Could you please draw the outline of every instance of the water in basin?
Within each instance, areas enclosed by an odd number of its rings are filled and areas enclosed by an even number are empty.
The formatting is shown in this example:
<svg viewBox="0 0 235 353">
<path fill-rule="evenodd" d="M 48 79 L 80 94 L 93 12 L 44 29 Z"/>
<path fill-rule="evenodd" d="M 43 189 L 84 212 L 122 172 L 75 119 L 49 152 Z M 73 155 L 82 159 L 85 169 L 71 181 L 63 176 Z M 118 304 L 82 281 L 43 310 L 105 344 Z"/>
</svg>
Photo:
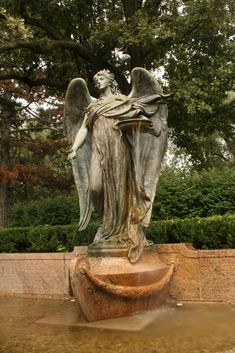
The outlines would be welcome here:
<svg viewBox="0 0 235 353">
<path fill-rule="evenodd" d="M 69 327 L 57 325 L 41 325 L 36 322 L 44 317 L 55 314 L 63 308 L 71 308 L 75 303 L 68 301 L 41 299 L 31 299 L 7 297 L 0 297 L 0 353 L 208 353 L 235 352 L 235 305 L 214 305 L 185 304 L 180 307 L 172 306 L 157 309 L 156 318 L 149 325 L 139 332 L 86 328 Z"/>
</svg>

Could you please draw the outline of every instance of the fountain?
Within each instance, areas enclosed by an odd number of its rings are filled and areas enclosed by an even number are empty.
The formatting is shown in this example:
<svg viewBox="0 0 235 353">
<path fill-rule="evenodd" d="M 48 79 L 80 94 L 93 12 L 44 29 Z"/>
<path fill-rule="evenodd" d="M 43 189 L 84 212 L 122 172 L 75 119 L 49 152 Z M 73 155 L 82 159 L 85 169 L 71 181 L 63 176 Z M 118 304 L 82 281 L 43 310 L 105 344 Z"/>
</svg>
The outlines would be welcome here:
<svg viewBox="0 0 235 353">
<path fill-rule="evenodd" d="M 134 69 L 132 73 L 132 90 L 129 97 L 123 96 L 106 95 L 108 86 L 112 83 L 112 77 L 106 71 L 102 73 L 107 82 L 97 84 L 102 94 L 101 98 L 93 103 L 84 81 L 78 78 L 72 81 L 66 95 L 66 126 L 69 138 L 73 146 L 70 156 L 72 160 L 75 179 L 79 194 L 81 211 L 80 230 L 84 229 L 88 223 L 94 207 L 102 220 L 93 243 L 85 252 L 85 247 L 78 247 L 71 253 L 0 254 L 0 351 L 16 353 L 29 352 L 59 353 L 110 352 L 122 353 L 132 351 L 138 353 L 147 352 L 176 353 L 229 353 L 235 352 L 234 332 L 235 328 L 234 312 L 235 308 L 234 283 L 235 249 L 209 250 L 195 250 L 188 244 L 161 244 L 156 247 L 145 238 L 144 231 L 150 220 L 152 204 L 159 175 L 160 165 L 166 146 L 167 96 L 163 95 L 156 81 L 144 69 Z M 166 300 L 168 293 L 177 305 L 163 305 L 150 312 L 137 315 L 132 314 L 155 308 Z M 68 266 L 70 262 L 70 290 L 77 302 L 68 296 Z"/>
<path fill-rule="evenodd" d="M 69 140 L 72 146 L 69 158 L 72 162 L 74 176 L 79 195 L 80 209 L 79 231 L 85 230 L 94 208 L 102 221 L 93 242 L 88 248 L 87 256 L 79 256 L 72 260 L 70 268 L 70 279 L 71 293 L 78 301 L 88 321 L 93 321 L 124 316 L 151 309 L 165 302 L 169 283 L 173 273 L 173 265 L 168 266 L 160 260 L 153 244 L 146 239 L 144 229 L 149 225 L 155 193 L 160 172 L 161 161 L 166 150 L 167 140 L 167 105 L 170 95 L 163 94 L 161 87 L 150 73 L 142 68 L 136 68 L 131 71 L 132 89 L 128 96 L 118 93 L 116 83 L 112 74 L 106 70 L 99 71 L 94 78 L 94 82 L 100 93 L 100 98 L 96 100 L 90 95 L 86 82 L 80 78 L 73 79 L 68 86 L 65 101 L 65 126 Z"/>
</svg>

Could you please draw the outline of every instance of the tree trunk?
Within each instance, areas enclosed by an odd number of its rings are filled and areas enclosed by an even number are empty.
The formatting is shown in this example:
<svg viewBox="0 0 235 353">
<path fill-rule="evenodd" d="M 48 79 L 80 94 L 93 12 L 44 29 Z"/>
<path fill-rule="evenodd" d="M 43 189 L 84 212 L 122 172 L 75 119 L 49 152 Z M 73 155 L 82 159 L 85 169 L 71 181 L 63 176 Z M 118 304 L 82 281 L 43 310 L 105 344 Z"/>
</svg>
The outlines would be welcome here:
<svg viewBox="0 0 235 353">
<path fill-rule="evenodd" d="M 8 182 L 4 180 L 4 181 L 1 182 L 0 187 L 0 228 L 4 228 L 8 226 Z"/>
<path fill-rule="evenodd" d="M 129 48 L 130 61 L 131 69 L 133 69 L 135 67 L 144 67 L 144 59 L 143 55 L 142 50 L 139 46 L 133 46 Z"/>
<path fill-rule="evenodd" d="M 7 105 L 2 105 L 1 108 L 0 132 L 1 149 L 0 156 L 0 164 L 3 170 L 8 170 L 10 165 L 10 135 L 11 117 L 12 113 L 11 109 L 7 109 Z M 9 181 L 5 177 L 0 183 L 0 228 L 4 228 L 8 226 L 8 199 Z"/>
<path fill-rule="evenodd" d="M 131 45 L 128 50 L 130 57 L 130 68 L 132 69 L 135 67 L 144 67 L 144 58 L 141 46 L 137 45 Z M 122 5 L 125 18 L 127 23 L 129 23 L 130 19 L 135 15 L 136 11 L 142 7 L 142 1 L 134 0 L 122 0 Z"/>
</svg>

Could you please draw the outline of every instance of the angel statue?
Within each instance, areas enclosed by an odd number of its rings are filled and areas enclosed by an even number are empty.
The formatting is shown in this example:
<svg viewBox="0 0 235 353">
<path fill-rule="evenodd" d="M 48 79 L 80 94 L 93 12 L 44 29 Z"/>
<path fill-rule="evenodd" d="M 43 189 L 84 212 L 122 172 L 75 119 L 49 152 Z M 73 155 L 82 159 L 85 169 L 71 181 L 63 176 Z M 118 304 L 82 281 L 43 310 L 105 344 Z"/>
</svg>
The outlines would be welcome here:
<svg viewBox="0 0 235 353">
<path fill-rule="evenodd" d="M 100 98 L 96 100 L 90 96 L 86 82 L 80 78 L 76 78 L 71 81 L 66 92 L 65 105 L 65 126 L 68 138 L 72 146 L 69 158 L 72 162 L 74 176 L 79 196 L 80 210 L 80 216 L 79 231 L 85 230 L 94 208 L 102 220 L 100 226 L 89 249 L 100 249 L 102 254 L 107 249 L 124 249 L 131 263 L 137 262 L 144 249 L 151 246 L 144 234 L 144 229 L 149 225 L 156 188 L 160 172 L 160 165 L 166 149 L 167 141 L 167 105 L 170 95 L 164 95 L 160 86 L 151 74 L 143 68 L 134 68 L 131 73 L 132 89 L 129 95 L 116 94 L 113 90 L 115 81 L 113 75 L 107 70 L 99 71 L 94 77 L 94 83 L 100 92 Z"/>
</svg>

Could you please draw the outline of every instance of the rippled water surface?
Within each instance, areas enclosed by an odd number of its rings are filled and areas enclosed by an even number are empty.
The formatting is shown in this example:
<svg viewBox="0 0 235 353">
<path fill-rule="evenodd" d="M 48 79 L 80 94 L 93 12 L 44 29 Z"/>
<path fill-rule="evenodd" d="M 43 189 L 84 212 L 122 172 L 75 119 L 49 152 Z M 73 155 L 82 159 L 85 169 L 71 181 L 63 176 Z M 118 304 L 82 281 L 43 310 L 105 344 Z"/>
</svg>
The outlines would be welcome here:
<svg viewBox="0 0 235 353">
<path fill-rule="evenodd" d="M 229 305 L 184 305 L 180 307 L 159 308 L 157 317 L 150 325 L 140 332 L 129 332 L 84 328 L 70 328 L 62 326 L 40 325 L 35 321 L 47 316 L 55 314 L 62 309 L 68 308 L 75 304 L 69 301 L 37 299 L 9 298 L 4 297 L 0 299 L 0 353 L 196 353 L 235 352 L 235 306 Z"/>
</svg>

